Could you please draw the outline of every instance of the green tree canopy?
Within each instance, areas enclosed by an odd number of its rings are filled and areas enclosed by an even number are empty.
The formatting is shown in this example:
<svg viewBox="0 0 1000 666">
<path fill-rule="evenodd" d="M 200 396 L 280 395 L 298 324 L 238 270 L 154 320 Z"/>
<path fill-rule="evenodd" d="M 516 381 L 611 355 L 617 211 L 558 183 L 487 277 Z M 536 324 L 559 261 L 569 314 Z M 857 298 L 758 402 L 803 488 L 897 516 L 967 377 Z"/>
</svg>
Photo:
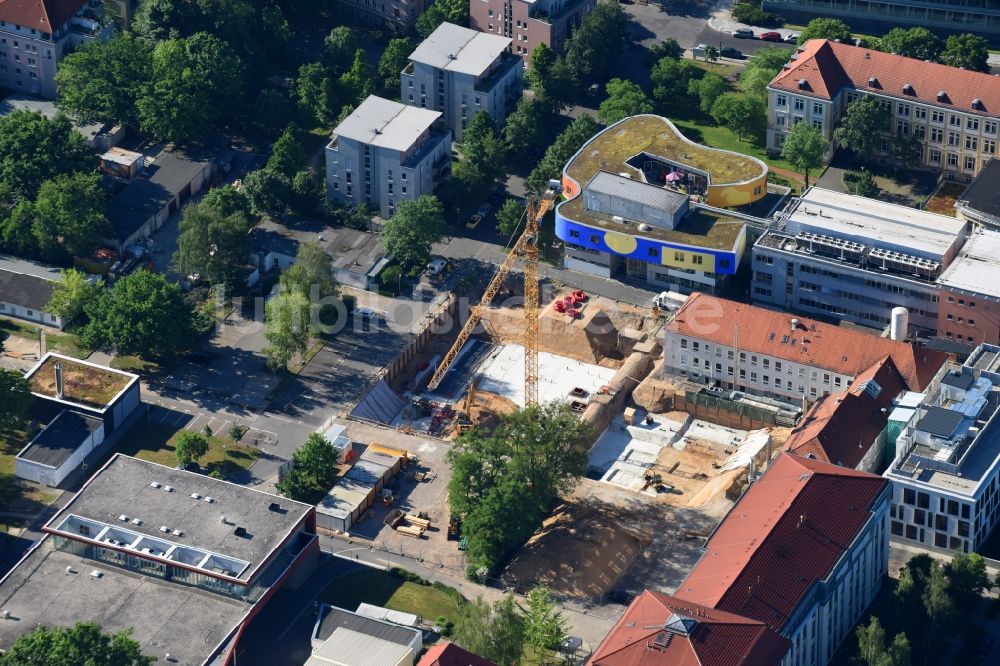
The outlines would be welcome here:
<svg viewBox="0 0 1000 666">
<path fill-rule="evenodd" d="M 759 50 L 750 57 L 740 76 L 741 87 L 747 92 L 762 97 L 766 97 L 766 87 L 781 70 L 795 52 L 789 48 L 770 46 Z"/>
<path fill-rule="evenodd" d="M 358 104 L 374 92 L 374 73 L 366 58 L 366 52 L 362 49 L 358 49 L 355 53 L 353 62 L 349 70 L 340 77 L 340 87 L 342 94 L 347 96 L 348 101 Z"/>
<path fill-rule="evenodd" d="M 956 552 L 945 568 L 950 585 L 950 589 L 956 604 L 960 609 L 969 610 L 973 609 L 983 593 L 992 587 L 992 583 L 987 572 L 984 558 L 978 553 L 970 553 Z"/>
<path fill-rule="evenodd" d="M 672 116 L 689 112 L 690 108 L 697 103 L 690 93 L 691 81 L 701 79 L 706 72 L 690 60 L 678 60 L 670 58 L 663 58 L 653 66 L 650 75 L 653 86 L 652 96 L 661 112 Z"/>
<path fill-rule="evenodd" d="M 33 398 L 26 379 L 18 372 L 0 369 L 0 394 L 5 398 L 0 403 L 0 432 L 19 427 L 24 423 Z M 4 664 L 1 659 L 0 664 Z"/>
<path fill-rule="evenodd" d="M 292 358 L 297 354 L 304 354 L 311 340 L 310 321 L 310 306 L 307 296 L 300 291 L 283 290 L 267 301 L 265 307 L 265 337 L 267 344 L 263 350 L 267 364 L 272 370 L 284 369 Z"/>
<path fill-rule="evenodd" d="M 696 96 L 699 101 L 699 108 L 703 114 L 710 114 L 712 108 L 716 100 L 726 92 L 728 88 L 728 84 L 722 76 L 713 72 L 708 72 L 700 79 L 692 79 L 689 84 L 689 94 Z"/>
<path fill-rule="evenodd" d="M 62 251 L 69 256 L 88 256 L 98 247 L 102 240 L 110 235 L 112 230 L 106 216 L 106 199 L 97 173 L 80 173 L 58 176 L 41 184 L 35 203 L 35 222 L 33 231 L 44 256 L 56 260 Z"/>
<path fill-rule="evenodd" d="M 0 118 L 0 192 L 16 198 L 34 199 L 43 182 L 76 172 L 96 169 L 97 161 L 83 137 L 75 130 L 67 117 L 61 113 L 51 120 L 39 113 L 23 110 L 16 110 Z"/>
<path fill-rule="evenodd" d="M 545 586 L 535 586 L 526 597 L 526 603 L 522 610 L 524 618 L 524 633 L 526 643 L 536 649 L 536 653 L 558 649 L 562 640 L 567 635 L 567 624 L 565 619 L 558 610 L 550 595 L 550 591 Z"/>
<path fill-rule="evenodd" d="M 56 77 L 59 90 L 58 107 L 82 123 L 107 123 L 122 122 L 134 126 L 139 124 L 136 103 L 144 87 L 152 78 L 152 49 L 148 42 L 126 32 L 116 34 L 106 42 L 98 40 L 86 42 L 60 61 Z"/>
<path fill-rule="evenodd" d="M 480 597 L 463 605 L 460 609 L 453 636 L 455 643 L 476 655 L 481 656 L 500 666 L 518 666 L 524 653 L 525 637 L 525 623 L 512 596 L 508 595 L 497 601 L 491 606 Z"/>
<path fill-rule="evenodd" d="M 520 222 L 525 214 L 525 205 L 513 198 L 507 198 L 496 213 L 497 225 L 497 229 L 500 234 L 507 236 L 514 234 L 519 227 Z"/>
<path fill-rule="evenodd" d="M 613 64 L 625 45 L 628 18 L 622 6 L 617 2 L 602 0 L 582 20 L 579 27 L 572 33 L 565 47 L 565 61 L 576 83 L 585 84 L 606 80 Z"/>
<path fill-rule="evenodd" d="M 503 140 L 506 147 L 506 153 L 513 158 L 522 157 L 532 152 L 538 146 L 543 144 L 547 135 L 551 128 L 553 115 L 549 107 L 537 99 L 525 97 L 521 100 L 514 111 L 506 117 L 502 133 Z"/>
<path fill-rule="evenodd" d="M 98 298 L 103 286 L 98 283 L 92 283 L 85 272 L 72 268 L 61 270 L 61 279 L 53 284 L 52 296 L 45 310 L 60 317 L 64 323 L 69 323 L 83 316 L 86 306 Z"/>
<path fill-rule="evenodd" d="M 176 437 L 174 441 L 175 456 L 178 464 L 184 466 L 195 463 L 202 457 L 208 453 L 209 444 L 207 438 L 203 433 L 186 430 L 182 430 Z"/>
<path fill-rule="evenodd" d="M 314 504 L 320 501 L 336 481 L 339 469 L 339 455 L 331 442 L 318 433 L 312 433 L 300 448 L 293 454 L 292 467 L 282 480 L 278 483 L 277 488 L 280 493 L 294 500 Z"/>
<path fill-rule="evenodd" d="M 728 94 L 717 98 L 712 107 L 711 114 L 714 120 L 737 135 L 739 140 L 759 134 L 763 127 L 765 119 L 765 112 L 762 101 L 755 97 L 743 95 Z"/>
<path fill-rule="evenodd" d="M 546 150 L 544 155 L 539 163 L 531 172 L 525 181 L 525 186 L 529 193 L 539 194 L 545 190 L 550 179 L 560 179 L 562 171 L 567 161 L 590 139 L 602 128 L 589 114 L 582 114 L 571 122 L 569 126 L 564 130 Z"/>
<path fill-rule="evenodd" d="M 423 195 L 414 200 L 402 202 L 398 205 L 394 216 L 383 225 L 382 238 L 386 252 L 391 255 L 406 268 L 413 268 L 421 266 L 429 261 L 431 246 L 443 237 L 447 229 L 440 201 L 434 195 Z"/>
<path fill-rule="evenodd" d="M 850 150 L 861 159 L 873 159 L 877 153 L 882 141 L 882 134 L 889 130 L 889 116 L 882 109 L 878 100 L 874 96 L 863 95 L 850 103 L 841 120 L 840 125 L 834 130 L 834 139 L 842 146 Z"/>
<path fill-rule="evenodd" d="M 670 37 L 652 46 L 650 50 L 650 58 L 652 63 L 657 62 L 663 58 L 670 58 L 676 60 L 680 60 L 683 56 L 684 50 L 673 37 Z"/>
<path fill-rule="evenodd" d="M 333 28 L 324 40 L 324 59 L 328 68 L 333 75 L 339 75 L 349 69 L 357 50 L 363 48 L 357 31 L 350 26 L 342 25 Z"/>
<path fill-rule="evenodd" d="M 399 92 L 401 73 L 408 63 L 408 57 L 415 47 L 410 38 L 392 38 L 388 43 L 379 60 L 378 69 L 382 88 L 394 98 Z"/>
<path fill-rule="evenodd" d="M 178 285 L 167 281 L 164 275 L 143 270 L 138 270 L 119 279 L 112 290 L 101 292 L 100 296 L 84 307 L 89 320 L 83 331 L 83 339 L 89 346 L 111 348 L 121 354 L 136 354 L 145 358 L 153 356 L 168 356 L 191 346 L 194 341 L 192 326 L 193 310 L 185 301 Z"/>
<path fill-rule="evenodd" d="M 480 111 L 473 116 L 466 129 L 461 146 L 463 160 L 455 167 L 454 176 L 469 188 L 488 188 L 506 178 L 506 161 L 505 146 L 496 133 L 492 119 L 486 111 Z"/>
<path fill-rule="evenodd" d="M 882 37 L 875 40 L 875 45 L 878 50 L 922 60 L 929 60 L 936 61 L 942 52 L 944 45 L 940 39 L 927 29 L 921 26 L 916 26 L 909 28 L 895 27 Z"/>
<path fill-rule="evenodd" d="M 280 212 L 284 210 L 286 202 L 289 196 L 290 184 L 288 178 L 278 172 L 267 169 L 260 169 L 246 175 L 243 179 L 241 191 L 247 198 L 252 214 L 258 216 L 268 213 Z"/>
<path fill-rule="evenodd" d="M 302 141 L 302 130 L 293 122 L 287 127 L 273 145 L 271 154 L 264 168 L 281 174 L 287 178 L 290 178 L 305 165 L 309 157 Z"/>
<path fill-rule="evenodd" d="M 609 125 L 631 116 L 653 112 L 653 104 L 639 85 L 631 81 L 614 77 L 605 85 L 608 96 L 606 100 L 602 102 L 598 111 L 598 118 L 604 123 Z"/>
<path fill-rule="evenodd" d="M 174 259 L 183 275 L 199 274 L 211 284 L 223 286 L 229 295 L 241 294 L 245 289 L 251 251 L 250 236 L 250 220 L 242 210 L 226 216 L 221 209 L 224 205 L 202 202 L 192 203 L 185 207 L 179 226 L 178 247 Z"/>
<path fill-rule="evenodd" d="M 782 150 L 782 157 L 805 174 L 805 187 L 809 188 L 809 171 L 821 166 L 826 155 L 829 147 L 820 130 L 810 124 L 801 122 L 794 125 L 786 137 Z"/>
<path fill-rule="evenodd" d="M 846 43 L 852 43 L 853 36 L 848 26 L 842 21 L 838 19 L 828 18 L 817 18 L 810 21 L 805 28 L 800 34 L 798 41 L 799 46 L 800 45 L 811 39 L 825 39 L 833 41 L 840 41 Z"/>
<path fill-rule="evenodd" d="M 331 123 L 336 119 L 341 107 L 338 101 L 340 93 L 339 88 L 339 80 L 333 78 L 327 68 L 320 61 L 301 65 L 294 85 L 296 97 L 301 108 L 312 116 L 316 121 L 325 125 Z"/>
<path fill-rule="evenodd" d="M 944 49 L 941 54 L 940 59 L 942 63 L 955 67 L 961 67 L 971 71 L 990 72 L 988 61 L 989 53 L 989 45 L 986 39 L 982 36 L 970 34 L 961 34 L 959 35 L 952 35 L 947 38 Z"/>
<path fill-rule="evenodd" d="M 143 655 L 140 644 L 132 638 L 132 629 L 124 630 L 111 634 L 103 633 L 99 625 L 92 623 L 77 623 L 73 628 L 64 627 L 50 628 L 42 626 L 20 636 L 15 642 L 0 658 L 0 666 L 152 666 L 157 658 Z"/>
<path fill-rule="evenodd" d="M 298 290 L 312 298 L 314 293 L 317 299 L 338 295 L 338 289 L 332 257 L 317 241 L 305 241 L 299 245 L 294 263 L 282 273 L 280 280 L 283 289 L 292 290 Z"/>
<path fill-rule="evenodd" d="M 215 209 L 221 216 L 228 216 L 236 214 L 251 215 L 251 209 L 249 200 L 243 192 L 236 189 L 228 184 L 223 186 L 210 188 L 199 204 Z"/>
<path fill-rule="evenodd" d="M 443 21 L 463 26 L 469 24 L 469 3 L 464 0 L 436 0 L 433 4 L 424 11 L 417 19 L 415 26 L 417 33 L 423 38 L 428 37 Z"/>
<path fill-rule="evenodd" d="M 575 83 L 573 73 L 567 65 L 565 60 L 559 57 L 551 48 L 544 44 L 539 44 L 532 53 L 530 59 L 531 66 L 526 74 L 529 83 L 534 91 L 536 100 L 545 107 L 548 112 L 554 111 L 561 107 L 575 95 Z"/>
</svg>

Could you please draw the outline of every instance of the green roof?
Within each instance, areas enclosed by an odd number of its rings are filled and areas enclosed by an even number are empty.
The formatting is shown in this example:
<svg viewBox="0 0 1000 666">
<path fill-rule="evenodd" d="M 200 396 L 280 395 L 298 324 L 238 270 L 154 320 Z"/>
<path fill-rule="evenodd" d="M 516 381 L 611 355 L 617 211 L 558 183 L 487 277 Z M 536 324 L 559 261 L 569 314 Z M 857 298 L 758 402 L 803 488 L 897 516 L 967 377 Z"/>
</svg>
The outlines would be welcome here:
<svg viewBox="0 0 1000 666">
<path fill-rule="evenodd" d="M 583 186 L 601 169 L 612 172 L 637 171 L 624 162 L 642 151 L 709 173 L 712 185 L 740 183 L 766 174 L 766 166 L 755 158 L 728 151 L 703 146 L 690 141 L 666 118 L 653 115 L 639 115 L 627 118 L 609 127 L 591 139 L 567 165 L 566 173 Z"/>
</svg>

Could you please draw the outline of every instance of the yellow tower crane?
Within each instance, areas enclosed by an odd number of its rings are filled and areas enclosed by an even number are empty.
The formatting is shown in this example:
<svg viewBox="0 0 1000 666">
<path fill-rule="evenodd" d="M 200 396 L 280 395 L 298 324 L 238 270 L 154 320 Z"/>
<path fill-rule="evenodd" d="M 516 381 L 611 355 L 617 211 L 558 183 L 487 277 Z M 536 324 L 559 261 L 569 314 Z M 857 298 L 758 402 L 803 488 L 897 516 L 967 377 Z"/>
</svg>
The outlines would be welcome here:
<svg viewBox="0 0 1000 666">
<path fill-rule="evenodd" d="M 515 243 L 510 253 L 504 258 L 477 305 L 472 308 L 469 317 L 452 346 L 439 365 L 428 385 L 428 389 L 435 390 L 454 362 L 458 354 L 482 319 L 484 312 L 494 298 L 517 258 L 524 256 L 524 296 L 525 326 L 524 343 L 525 365 L 525 406 L 538 405 L 538 346 L 537 342 L 539 302 L 538 257 L 537 237 L 539 225 L 542 219 L 555 203 L 556 191 L 549 189 L 538 203 L 533 200 L 528 201 L 525 229 Z"/>
</svg>

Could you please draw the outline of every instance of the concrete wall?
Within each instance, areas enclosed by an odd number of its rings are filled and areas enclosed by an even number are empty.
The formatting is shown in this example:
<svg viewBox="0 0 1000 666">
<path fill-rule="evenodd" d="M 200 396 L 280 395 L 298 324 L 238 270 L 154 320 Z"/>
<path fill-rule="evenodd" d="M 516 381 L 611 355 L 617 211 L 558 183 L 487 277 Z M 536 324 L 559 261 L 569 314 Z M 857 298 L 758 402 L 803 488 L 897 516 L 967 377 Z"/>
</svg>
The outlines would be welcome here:
<svg viewBox="0 0 1000 666">
<path fill-rule="evenodd" d="M 410 342 L 393 360 L 386 368 L 385 379 L 391 388 L 396 391 L 403 391 L 407 383 L 414 379 L 418 362 L 429 359 L 433 354 L 434 344 L 440 340 L 443 334 L 453 341 L 464 321 L 459 321 L 458 312 L 458 302 L 453 294 L 449 294 L 446 300 L 442 302 L 433 316 L 426 319 L 425 323 Z"/>
<path fill-rule="evenodd" d="M 102 444 L 104 440 L 105 430 L 103 426 L 86 437 L 72 454 L 57 468 L 45 465 L 19 457 L 15 458 L 15 475 L 20 478 L 51 487 L 57 487 L 65 480 L 67 476 L 79 467 L 89 453 Z"/>
</svg>

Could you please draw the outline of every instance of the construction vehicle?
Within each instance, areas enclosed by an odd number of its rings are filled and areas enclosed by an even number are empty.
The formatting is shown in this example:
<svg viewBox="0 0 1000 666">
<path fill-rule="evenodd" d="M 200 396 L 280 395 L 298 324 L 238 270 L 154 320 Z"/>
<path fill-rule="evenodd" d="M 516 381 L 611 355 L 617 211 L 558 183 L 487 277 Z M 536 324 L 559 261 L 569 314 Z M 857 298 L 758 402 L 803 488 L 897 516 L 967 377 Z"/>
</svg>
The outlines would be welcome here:
<svg viewBox="0 0 1000 666">
<path fill-rule="evenodd" d="M 428 389 L 432 391 L 438 387 L 473 332 L 483 319 L 483 314 L 499 290 L 518 257 L 524 259 L 524 308 L 525 324 L 524 343 L 525 365 L 525 405 L 538 405 L 538 346 L 537 342 L 539 305 L 538 254 L 537 239 L 539 225 L 542 219 L 554 206 L 559 190 L 558 182 L 552 181 L 540 201 L 529 200 L 526 209 L 526 221 L 524 230 L 505 259 L 501 263 L 477 305 L 473 307 L 467 320 L 451 348 L 440 363 L 428 385 Z"/>
</svg>

